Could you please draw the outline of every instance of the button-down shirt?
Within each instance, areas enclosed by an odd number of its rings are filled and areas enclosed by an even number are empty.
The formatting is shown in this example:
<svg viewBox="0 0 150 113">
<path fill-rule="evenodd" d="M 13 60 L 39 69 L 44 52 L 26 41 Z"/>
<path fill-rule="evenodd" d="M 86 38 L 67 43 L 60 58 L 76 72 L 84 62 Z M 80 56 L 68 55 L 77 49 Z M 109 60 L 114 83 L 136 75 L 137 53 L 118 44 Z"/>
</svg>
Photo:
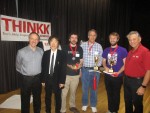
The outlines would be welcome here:
<svg viewBox="0 0 150 113">
<path fill-rule="evenodd" d="M 102 62 L 102 53 L 103 51 L 102 47 L 99 43 L 95 42 L 93 46 L 92 45 L 90 52 L 89 50 L 90 46 L 89 48 L 88 40 L 87 42 L 83 42 L 81 45 L 81 46 L 83 50 L 83 66 L 86 67 L 94 67 L 95 65 L 95 63 L 94 59 L 95 55 L 98 55 L 99 59 L 98 64 L 98 66 L 101 66 Z"/>
<path fill-rule="evenodd" d="M 18 51 L 16 59 L 16 70 L 22 74 L 23 75 L 31 76 L 36 75 L 40 73 L 41 73 L 41 62 L 43 54 L 43 50 L 40 48 L 38 46 L 34 52 L 29 46 L 27 46 L 19 50 Z"/>
</svg>

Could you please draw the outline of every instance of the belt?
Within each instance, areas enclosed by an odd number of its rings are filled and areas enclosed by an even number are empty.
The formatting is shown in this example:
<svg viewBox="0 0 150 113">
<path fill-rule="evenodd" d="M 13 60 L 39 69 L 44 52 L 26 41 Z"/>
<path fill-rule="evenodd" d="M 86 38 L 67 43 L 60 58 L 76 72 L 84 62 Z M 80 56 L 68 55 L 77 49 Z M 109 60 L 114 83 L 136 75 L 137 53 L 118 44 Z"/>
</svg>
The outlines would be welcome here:
<svg viewBox="0 0 150 113">
<path fill-rule="evenodd" d="M 35 75 L 22 75 L 25 77 L 39 77 L 41 75 L 39 74 Z"/>
<path fill-rule="evenodd" d="M 145 77 L 131 77 L 126 75 L 127 78 L 134 79 L 143 79 Z"/>
<path fill-rule="evenodd" d="M 85 67 L 83 68 L 90 69 L 94 69 L 94 67 Z"/>
</svg>

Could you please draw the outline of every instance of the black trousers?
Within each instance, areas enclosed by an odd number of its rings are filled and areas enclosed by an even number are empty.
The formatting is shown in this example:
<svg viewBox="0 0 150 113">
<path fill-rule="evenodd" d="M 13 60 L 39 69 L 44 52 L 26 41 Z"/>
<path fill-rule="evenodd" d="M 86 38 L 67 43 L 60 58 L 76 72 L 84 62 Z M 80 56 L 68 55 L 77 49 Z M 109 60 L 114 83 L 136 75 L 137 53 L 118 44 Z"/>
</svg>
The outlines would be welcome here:
<svg viewBox="0 0 150 113">
<path fill-rule="evenodd" d="M 61 89 L 55 87 L 57 86 L 54 86 L 53 81 L 54 83 L 53 78 L 54 77 L 48 77 L 45 82 L 45 93 L 46 91 L 45 95 L 45 99 L 46 109 L 46 113 L 51 113 L 51 101 L 52 93 L 54 93 L 55 99 L 54 103 L 55 105 L 55 113 L 60 113 L 61 105 Z"/>
<path fill-rule="evenodd" d="M 41 87 L 42 89 L 40 78 L 39 79 L 40 73 L 39 75 L 31 76 L 26 76 L 22 75 L 21 80 L 22 78 L 21 82 L 22 80 L 21 85 L 21 113 L 30 113 L 30 99 L 32 93 L 33 96 L 33 103 L 34 113 L 40 113 L 41 107 Z"/>
<path fill-rule="evenodd" d="M 108 75 L 105 75 L 105 85 L 107 93 L 108 101 L 108 108 L 110 112 L 116 112 L 117 113 L 119 109 L 120 101 L 120 90 L 123 83 L 123 76 L 119 77 L 112 77 Z"/>
<path fill-rule="evenodd" d="M 125 75 L 124 82 L 124 91 L 125 107 L 125 113 L 143 113 L 143 96 L 137 95 L 137 93 L 136 93 L 138 88 L 141 86 L 143 79 L 144 78 L 138 79 L 134 78 L 130 78 L 126 76 Z M 133 108 L 134 105 L 134 110 Z"/>
</svg>

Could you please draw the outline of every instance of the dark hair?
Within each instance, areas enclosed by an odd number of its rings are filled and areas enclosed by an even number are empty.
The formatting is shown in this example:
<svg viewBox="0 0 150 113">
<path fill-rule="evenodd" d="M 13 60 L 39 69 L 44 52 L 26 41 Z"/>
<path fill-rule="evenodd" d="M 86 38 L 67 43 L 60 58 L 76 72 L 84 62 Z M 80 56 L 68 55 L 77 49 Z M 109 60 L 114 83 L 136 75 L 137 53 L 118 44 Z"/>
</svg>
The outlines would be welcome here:
<svg viewBox="0 0 150 113">
<path fill-rule="evenodd" d="M 116 32 L 111 32 L 109 36 L 112 35 L 112 36 L 116 36 L 119 41 L 120 37 L 118 33 Z"/>
<path fill-rule="evenodd" d="M 58 46 L 60 42 L 59 41 L 58 37 L 53 35 L 49 37 L 48 41 L 49 45 L 50 43 L 52 40 L 52 39 L 56 39 L 58 42 Z"/>
<path fill-rule="evenodd" d="M 35 32 L 31 32 L 28 37 L 31 38 L 29 37 L 33 34 L 37 35 L 39 40 L 40 40 L 40 38 L 39 34 Z"/>
<path fill-rule="evenodd" d="M 77 35 L 77 38 L 79 38 L 77 33 L 76 32 L 72 32 L 69 34 L 69 40 L 71 36 L 72 35 Z"/>
</svg>

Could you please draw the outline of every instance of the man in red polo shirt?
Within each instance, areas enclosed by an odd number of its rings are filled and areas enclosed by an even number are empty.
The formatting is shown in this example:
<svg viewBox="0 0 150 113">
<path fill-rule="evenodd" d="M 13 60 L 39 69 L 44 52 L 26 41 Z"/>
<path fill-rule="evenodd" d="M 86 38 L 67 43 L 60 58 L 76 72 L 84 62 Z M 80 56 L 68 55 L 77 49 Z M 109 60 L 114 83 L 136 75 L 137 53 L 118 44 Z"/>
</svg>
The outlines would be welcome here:
<svg viewBox="0 0 150 113">
<path fill-rule="evenodd" d="M 141 44 L 141 38 L 140 34 L 136 31 L 131 31 L 127 36 L 129 43 L 132 48 L 129 52 L 127 58 L 126 57 L 125 68 L 125 75 L 126 75 L 124 79 L 124 89 L 125 107 L 125 113 L 143 113 L 143 97 L 145 90 L 146 87 L 149 81 L 150 77 L 150 69 L 149 54 L 149 50 Z M 133 108 L 134 105 L 134 110 Z"/>
</svg>

